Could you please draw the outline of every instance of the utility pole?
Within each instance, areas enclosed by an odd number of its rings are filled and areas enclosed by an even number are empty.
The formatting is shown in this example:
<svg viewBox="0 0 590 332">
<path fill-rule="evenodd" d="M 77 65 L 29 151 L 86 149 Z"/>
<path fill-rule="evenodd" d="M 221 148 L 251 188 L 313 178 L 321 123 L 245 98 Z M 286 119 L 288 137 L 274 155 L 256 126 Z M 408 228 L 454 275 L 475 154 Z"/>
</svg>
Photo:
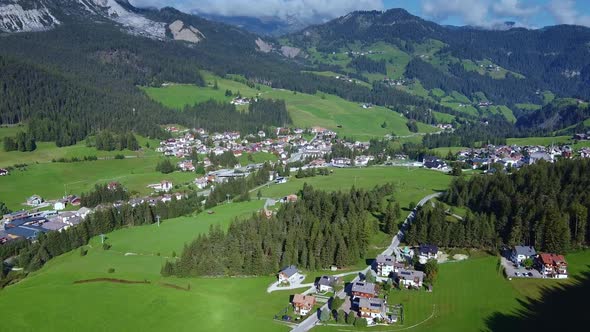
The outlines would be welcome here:
<svg viewBox="0 0 590 332">
<path fill-rule="evenodd" d="M 229 203 L 229 199 L 230 195 L 228 194 L 226 194 L 227 203 Z"/>
<path fill-rule="evenodd" d="M 158 227 L 160 227 L 160 215 L 156 215 L 156 218 Z"/>
<path fill-rule="evenodd" d="M 104 244 L 104 240 L 105 236 L 104 234 L 100 234 L 101 240 L 101 244 Z"/>
</svg>

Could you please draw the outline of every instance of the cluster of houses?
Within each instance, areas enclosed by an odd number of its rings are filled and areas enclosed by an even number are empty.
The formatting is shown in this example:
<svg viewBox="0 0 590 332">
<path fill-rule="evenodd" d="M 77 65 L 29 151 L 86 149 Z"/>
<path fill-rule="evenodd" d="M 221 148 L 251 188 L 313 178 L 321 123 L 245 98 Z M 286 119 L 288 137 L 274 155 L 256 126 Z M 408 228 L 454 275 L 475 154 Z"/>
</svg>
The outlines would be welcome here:
<svg viewBox="0 0 590 332">
<path fill-rule="evenodd" d="M 34 240 L 42 233 L 56 231 L 60 232 L 78 224 L 92 211 L 83 207 L 76 211 L 68 211 L 64 212 L 52 211 L 39 211 L 35 210 L 29 211 L 19 211 L 5 214 L 0 222 L 0 244 L 4 244 L 10 241 L 18 239 Z"/>
<path fill-rule="evenodd" d="M 567 268 L 567 263 L 564 256 L 562 255 L 551 253 L 537 253 L 534 247 L 530 246 L 514 246 L 510 252 L 510 260 L 517 266 L 522 266 L 526 260 L 530 260 L 532 262 L 532 266 L 540 272 L 543 278 L 551 278 L 564 279 L 568 277 Z"/>
<path fill-rule="evenodd" d="M 531 146 L 505 145 L 499 146 L 489 145 L 485 147 L 477 149 L 466 149 L 457 153 L 457 159 L 466 163 L 474 169 L 484 168 L 492 164 L 500 164 L 505 166 L 503 167 L 519 168 L 525 165 L 533 164 L 541 160 L 549 162 L 553 162 L 559 158 L 565 158 L 569 159 L 575 157 L 575 151 L 569 145 L 544 147 L 545 146 Z M 578 151 L 579 156 L 583 158 L 590 158 L 590 149 L 585 148 Z"/>
</svg>

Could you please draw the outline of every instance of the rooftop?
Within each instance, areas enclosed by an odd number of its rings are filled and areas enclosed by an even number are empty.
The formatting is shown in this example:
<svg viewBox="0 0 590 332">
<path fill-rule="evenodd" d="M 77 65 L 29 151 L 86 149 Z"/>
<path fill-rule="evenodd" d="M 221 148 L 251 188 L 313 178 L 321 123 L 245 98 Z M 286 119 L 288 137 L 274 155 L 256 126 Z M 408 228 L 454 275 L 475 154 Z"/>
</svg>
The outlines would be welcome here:
<svg viewBox="0 0 590 332">
<path fill-rule="evenodd" d="M 283 268 L 280 272 L 280 273 L 285 274 L 288 278 L 297 273 L 298 273 L 298 270 L 296 266 L 294 265 L 290 265 L 290 266 Z"/>
<path fill-rule="evenodd" d="M 521 255 L 529 257 L 530 256 L 535 256 L 536 254 L 534 247 L 530 246 L 515 246 L 514 249 L 516 255 Z"/>
<path fill-rule="evenodd" d="M 376 290 L 375 288 L 375 284 L 367 282 L 362 282 L 358 281 L 360 282 L 355 282 L 352 286 L 352 292 L 356 292 L 368 294 L 375 294 Z"/>
</svg>

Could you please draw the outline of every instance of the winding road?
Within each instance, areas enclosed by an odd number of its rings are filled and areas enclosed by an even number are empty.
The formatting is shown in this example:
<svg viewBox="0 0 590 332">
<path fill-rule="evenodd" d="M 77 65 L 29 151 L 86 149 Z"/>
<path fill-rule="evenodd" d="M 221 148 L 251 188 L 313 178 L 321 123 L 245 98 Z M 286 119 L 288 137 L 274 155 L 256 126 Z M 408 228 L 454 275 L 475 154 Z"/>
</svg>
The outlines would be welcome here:
<svg viewBox="0 0 590 332">
<path fill-rule="evenodd" d="M 404 221 L 400 230 L 392 239 L 391 245 L 380 254 L 387 255 L 392 255 L 394 251 L 394 248 L 398 247 L 408 225 L 412 222 L 415 217 L 417 209 L 416 208 L 410 212 L 410 213 Z M 309 317 L 291 330 L 293 332 L 306 332 L 313 328 L 319 321 L 319 313 L 328 307 L 328 303 L 326 303 L 313 315 Z M 443 193 L 434 193 L 423 198 L 418 202 L 417 207 L 421 207 L 422 206 L 433 198 L 440 197 Z M 366 276 L 372 266 L 367 266 L 361 273 Z M 336 296 L 343 298 L 346 296 L 345 291 L 341 290 Z M 351 282 L 353 283 L 360 280 L 360 276 L 358 276 Z"/>
</svg>

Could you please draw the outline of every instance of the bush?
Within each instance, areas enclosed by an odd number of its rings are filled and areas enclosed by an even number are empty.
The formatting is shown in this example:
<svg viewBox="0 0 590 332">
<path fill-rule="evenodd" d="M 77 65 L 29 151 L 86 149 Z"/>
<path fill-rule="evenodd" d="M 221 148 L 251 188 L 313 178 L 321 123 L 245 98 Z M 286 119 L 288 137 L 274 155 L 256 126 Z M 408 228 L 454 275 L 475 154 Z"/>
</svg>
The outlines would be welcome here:
<svg viewBox="0 0 590 332">
<path fill-rule="evenodd" d="M 120 159 L 118 160 L 122 159 L 125 159 L 125 156 L 121 154 L 116 154 L 114 157 L 114 159 Z"/>
<path fill-rule="evenodd" d="M 108 273 L 114 273 L 115 271 L 115 269 L 111 267 L 111 268 L 108 269 Z"/>
<path fill-rule="evenodd" d="M 346 323 L 346 312 L 345 314 L 344 310 L 339 310 L 337 313 L 336 318 L 337 316 L 337 323 L 342 324 Z"/>
<path fill-rule="evenodd" d="M 80 256 L 86 256 L 88 251 L 88 250 L 83 249 L 85 248 L 80 248 Z"/>
<path fill-rule="evenodd" d="M 355 319 L 353 311 L 350 311 L 347 315 L 345 320 L 346 324 L 353 325 L 355 321 Z"/>
<path fill-rule="evenodd" d="M 367 320 L 363 318 L 359 317 L 355 320 L 354 325 L 356 328 L 360 328 L 367 327 Z"/>
<path fill-rule="evenodd" d="M 111 247 L 111 245 L 107 243 L 103 243 L 102 247 L 104 251 L 105 250 L 109 250 Z"/>
</svg>

